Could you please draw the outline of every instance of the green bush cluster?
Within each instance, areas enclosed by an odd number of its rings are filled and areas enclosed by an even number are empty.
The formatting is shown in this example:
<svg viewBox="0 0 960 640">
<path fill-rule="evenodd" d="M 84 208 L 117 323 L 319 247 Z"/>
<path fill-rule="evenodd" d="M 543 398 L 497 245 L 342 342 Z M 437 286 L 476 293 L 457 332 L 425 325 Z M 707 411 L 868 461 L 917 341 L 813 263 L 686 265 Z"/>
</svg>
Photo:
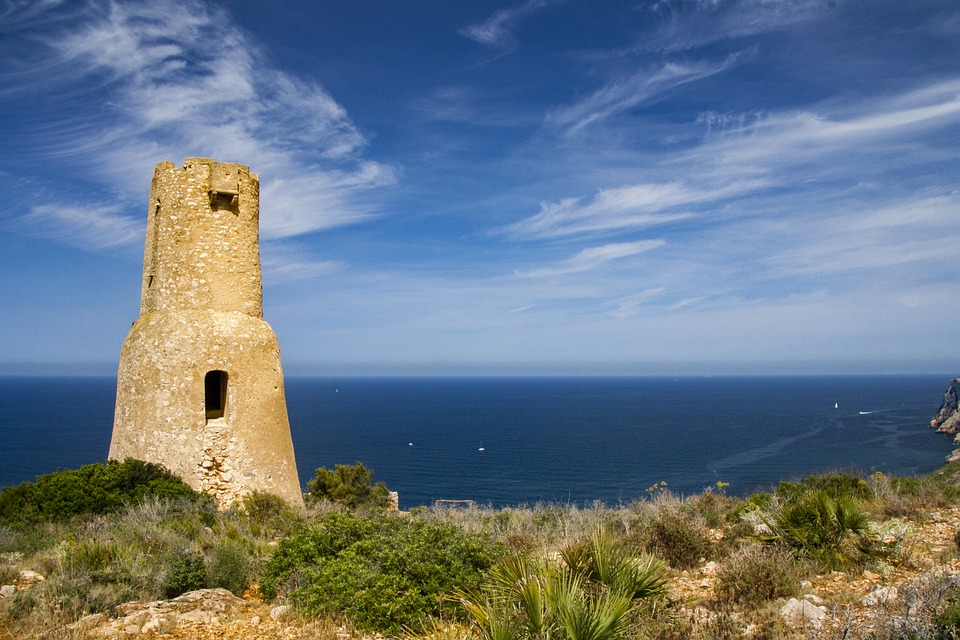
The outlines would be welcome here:
<svg viewBox="0 0 960 640">
<path fill-rule="evenodd" d="M 41 572 L 48 579 L 28 590 L 18 591 L 16 597 L 0 603 L 0 628 L 17 624 L 30 625 L 30 620 L 67 624 L 88 613 L 108 611 L 124 601 L 168 599 L 199 588 L 223 587 L 240 596 L 259 574 L 282 530 L 298 529 L 304 521 L 276 497 L 256 493 L 228 511 L 218 511 L 211 501 L 159 498 L 153 495 L 121 507 L 115 512 L 61 521 L 42 522 L 32 527 L 0 527 L 0 558 L 14 559 L 17 566 Z M 0 571 L 1 575 L 15 574 L 17 567 Z"/>
<path fill-rule="evenodd" d="M 820 492 L 831 498 L 836 499 L 844 497 L 850 497 L 863 501 L 872 497 L 872 491 L 866 480 L 850 473 L 842 472 L 808 476 L 801 482 L 780 482 L 776 491 L 777 495 L 789 501 L 797 501 L 812 492 Z"/>
<path fill-rule="evenodd" d="M 353 624 L 363 629 L 390 631 L 417 624 L 421 619 L 441 612 L 440 596 L 459 588 L 470 588 L 478 583 L 481 575 L 499 555 L 499 547 L 487 536 L 467 533 L 456 527 L 403 516 L 382 514 L 364 517 L 348 513 L 331 513 L 320 519 L 316 525 L 304 529 L 281 542 L 266 566 L 260 584 L 261 590 L 269 597 L 287 593 L 302 610 L 309 613 L 342 614 Z"/>
<path fill-rule="evenodd" d="M 358 461 L 355 465 L 336 465 L 334 470 L 329 470 L 323 467 L 317 469 L 314 479 L 308 482 L 309 494 L 313 500 L 327 500 L 351 508 L 386 508 L 389 504 L 389 491 L 383 481 L 373 484 L 372 480 L 374 473 Z"/>
<path fill-rule="evenodd" d="M 148 495 L 167 498 L 183 498 L 196 501 L 210 499 L 196 492 L 177 477 L 160 465 L 127 458 L 123 463 L 114 460 L 83 466 L 75 470 L 63 470 L 39 476 L 34 483 L 26 482 L 14 487 L 6 487 L 0 490 L 0 524 L 13 525 L 27 525 L 47 521 L 65 520 L 78 514 L 98 514 L 119 511 L 127 504 L 135 502 Z"/>
</svg>

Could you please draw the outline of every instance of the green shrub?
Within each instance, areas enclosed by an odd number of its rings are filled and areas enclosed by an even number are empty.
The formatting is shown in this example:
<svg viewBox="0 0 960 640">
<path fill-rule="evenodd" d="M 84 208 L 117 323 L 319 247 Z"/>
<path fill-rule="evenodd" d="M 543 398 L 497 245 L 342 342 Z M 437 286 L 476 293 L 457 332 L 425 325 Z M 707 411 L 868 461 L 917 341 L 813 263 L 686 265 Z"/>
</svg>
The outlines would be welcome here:
<svg viewBox="0 0 960 640">
<path fill-rule="evenodd" d="M 311 497 L 318 500 L 324 499 L 341 504 L 350 508 L 386 508 L 389 504 L 389 491 L 383 482 L 372 484 L 373 471 L 366 469 L 362 463 L 358 462 L 354 465 L 337 465 L 332 471 L 322 467 L 317 469 L 315 478 L 308 482 Z"/>
<path fill-rule="evenodd" d="M 291 534 L 302 522 L 296 511 L 281 498 L 276 495 L 260 491 L 256 491 L 244 497 L 239 509 L 241 519 L 245 520 L 252 533 L 260 537 L 272 539 Z"/>
<path fill-rule="evenodd" d="M 730 516 L 731 520 L 737 521 L 749 516 L 751 514 L 764 511 L 770 508 L 773 498 L 772 494 L 764 492 L 760 492 L 751 495 L 745 499 L 739 502 L 732 508 Z"/>
<path fill-rule="evenodd" d="M 736 506 L 735 500 L 723 494 L 708 490 L 690 498 L 684 504 L 684 508 L 693 515 L 702 517 L 707 525 L 712 528 L 720 528 L 726 523 L 728 516 Z"/>
<path fill-rule="evenodd" d="M 710 537 L 703 524 L 696 518 L 680 512 L 664 511 L 650 525 L 645 546 L 648 552 L 656 554 L 665 559 L 671 567 L 678 569 L 688 569 L 698 565 L 701 559 L 710 557 L 715 549 L 715 543 Z"/>
<path fill-rule="evenodd" d="M 808 476 L 800 483 L 780 482 L 776 494 L 789 501 L 797 501 L 807 494 L 813 492 L 820 492 L 834 499 L 838 499 L 846 496 L 855 498 L 859 500 L 866 500 L 872 497 L 872 492 L 866 480 L 857 476 L 847 473 L 840 472 L 836 473 Z"/>
<path fill-rule="evenodd" d="M 347 513 L 332 513 L 323 517 L 316 526 L 304 529 L 281 542 L 268 562 L 259 584 L 267 598 L 287 593 L 296 605 L 307 613 L 343 614 L 353 624 L 364 629 L 391 631 L 417 624 L 424 616 L 441 613 L 440 596 L 456 589 L 475 587 L 483 573 L 499 554 L 499 549 L 488 537 L 466 533 L 454 526 L 428 522 L 415 518 L 382 514 L 370 517 L 362 517 Z"/>
<path fill-rule="evenodd" d="M 185 498 L 196 501 L 210 498 L 196 492 L 177 477 L 160 465 L 127 458 L 123 463 L 112 460 L 83 466 L 75 470 L 63 470 L 39 476 L 35 483 L 25 482 L 15 487 L 6 487 L 0 490 L 0 523 L 14 525 L 27 525 L 47 521 L 65 520 L 77 514 L 100 514 L 119 510 L 127 503 L 135 502 L 148 495 L 170 498 Z"/>
<path fill-rule="evenodd" d="M 752 604 L 758 604 L 778 598 L 796 596 L 799 592 L 799 576 L 792 557 L 786 551 L 773 547 L 758 547 L 750 546 L 729 557 L 718 573 L 716 591 L 717 596 L 721 601 Z"/>
<path fill-rule="evenodd" d="M 206 584 L 210 587 L 222 587 L 237 595 L 241 595 L 250 583 L 250 570 L 249 551 L 237 541 L 226 539 L 217 543 L 213 550 L 212 555 L 207 571 L 208 579 Z"/>
<path fill-rule="evenodd" d="M 932 616 L 932 622 L 938 634 L 937 638 L 952 639 L 957 638 L 960 633 L 960 600 L 951 597 L 944 606 Z"/>
<path fill-rule="evenodd" d="M 167 572 L 161 584 L 161 588 L 165 597 L 170 598 L 176 597 L 190 591 L 204 588 L 206 584 L 206 569 L 202 555 L 195 553 L 184 553 L 167 558 Z"/>
</svg>

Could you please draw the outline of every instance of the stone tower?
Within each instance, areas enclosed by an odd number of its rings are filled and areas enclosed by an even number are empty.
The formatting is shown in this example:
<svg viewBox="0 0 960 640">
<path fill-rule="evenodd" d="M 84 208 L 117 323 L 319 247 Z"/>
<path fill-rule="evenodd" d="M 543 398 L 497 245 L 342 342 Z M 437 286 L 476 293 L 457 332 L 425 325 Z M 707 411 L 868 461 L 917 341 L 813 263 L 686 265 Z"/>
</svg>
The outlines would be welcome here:
<svg viewBox="0 0 960 640">
<path fill-rule="evenodd" d="M 287 415 L 278 340 L 262 316 L 262 286 L 258 236 L 259 208 L 259 179 L 247 166 L 188 157 L 181 168 L 164 161 L 155 166 L 148 212 L 140 315 L 123 344 L 119 365 L 115 418 L 109 457 L 120 460 L 130 457 L 162 464 L 196 489 L 212 494 L 223 508 L 256 489 L 273 493 L 292 503 L 303 504 Z"/>
</svg>

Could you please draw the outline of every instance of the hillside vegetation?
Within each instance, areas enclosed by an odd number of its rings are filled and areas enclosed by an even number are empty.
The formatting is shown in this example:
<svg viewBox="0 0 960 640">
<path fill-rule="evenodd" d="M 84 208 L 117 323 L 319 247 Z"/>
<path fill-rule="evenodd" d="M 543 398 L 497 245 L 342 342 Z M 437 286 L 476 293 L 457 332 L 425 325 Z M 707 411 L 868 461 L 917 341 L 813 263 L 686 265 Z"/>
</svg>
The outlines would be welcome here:
<svg viewBox="0 0 960 640">
<path fill-rule="evenodd" d="M 222 588 L 276 613 L 278 605 L 290 605 L 275 637 L 334 638 L 375 634 L 443 639 L 765 638 L 954 638 L 960 621 L 960 538 L 956 463 L 926 478 L 893 478 L 879 474 L 836 473 L 810 477 L 746 497 L 725 496 L 723 482 L 696 496 L 676 496 L 661 483 L 650 488 L 646 499 L 619 506 L 542 504 L 508 508 L 416 508 L 404 514 L 384 510 L 384 490 L 362 466 L 319 471 L 304 509 L 292 509 L 271 494 L 253 494 L 225 513 L 155 465 L 130 460 L 61 471 L 0 492 L 0 584 L 13 586 L 0 601 L 0 638 L 97 637 L 94 629 L 73 623 L 99 612 L 101 621 L 120 615 L 122 603 L 172 598 L 199 589 Z M 257 625 L 259 637 L 270 637 L 265 612 L 232 637 L 242 637 Z M 800 619 L 783 612 L 791 606 L 801 607 Z M 170 629 L 164 637 L 191 637 Z"/>
</svg>

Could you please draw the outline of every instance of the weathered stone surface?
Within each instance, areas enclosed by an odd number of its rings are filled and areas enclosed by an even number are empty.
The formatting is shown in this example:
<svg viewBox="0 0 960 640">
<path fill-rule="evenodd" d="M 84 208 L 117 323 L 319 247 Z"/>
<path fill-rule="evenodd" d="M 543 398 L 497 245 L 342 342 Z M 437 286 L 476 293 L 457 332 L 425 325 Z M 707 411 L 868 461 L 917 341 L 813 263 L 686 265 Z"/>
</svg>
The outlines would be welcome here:
<svg viewBox="0 0 960 640">
<path fill-rule="evenodd" d="M 182 169 L 167 161 L 157 165 L 153 179 L 147 225 L 140 315 L 123 344 L 120 359 L 114 427 L 109 456 L 113 459 L 136 458 L 164 465 L 193 487 L 211 494 L 223 508 L 257 489 L 277 494 L 292 503 L 303 504 L 287 415 L 279 345 L 272 329 L 262 318 L 262 289 L 258 239 L 259 179 L 246 166 L 200 158 L 187 158 Z"/>
<path fill-rule="evenodd" d="M 44 576 L 31 570 L 21 570 L 18 574 L 18 580 L 21 585 L 29 586 L 47 580 Z"/>
<path fill-rule="evenodd" d="M 779 614 L 786 624 L 796 627 L 819 629 L 822 625 L 827 615 L 825 608 L 816 605 L 806 600 L 799 600 L 792 598 L 779 610 Z"/>
<path fill-rule="evenodd" d="M 861 604 L 868 606 L 875 606 L 880 604 L 884 604 L 895 601 L 898 597 L 899 593 L 897 587 L 879 587 L 866 595 L 861 600 Z"/>
<path fill-rule="evenodd" d="M 270 617 L 274 620 L 280 620 L 290 615 L 291 611 L 291 607 L 288 605 L 279 605 L 274 607 L 270 611 Z"/>
<path fill-rule="evenodd" d="M 249 607 L 249 603 L 235 596 L 225 589 L 204 589 L 184 594 L 172 600 L 148 602 L 131 602 L 117 606 L 118 617 L 111 619 L 103 614 L 96 614 L 83 618 L 67 629 L 102 638 L 114 638 L 135 635 L 168 634 L 183 623 L 195 623 L 218 626 L 225 619 L 241 614 Z"/>
<path fill-rule="evenodd" d="M 940 432 L 950 434 L 960 435 L 960 378 L 956 378 L 952 380 L 945 393 L 943 401 L 937 413 L 931 421 L 930 426 Z"/>
</svg>

